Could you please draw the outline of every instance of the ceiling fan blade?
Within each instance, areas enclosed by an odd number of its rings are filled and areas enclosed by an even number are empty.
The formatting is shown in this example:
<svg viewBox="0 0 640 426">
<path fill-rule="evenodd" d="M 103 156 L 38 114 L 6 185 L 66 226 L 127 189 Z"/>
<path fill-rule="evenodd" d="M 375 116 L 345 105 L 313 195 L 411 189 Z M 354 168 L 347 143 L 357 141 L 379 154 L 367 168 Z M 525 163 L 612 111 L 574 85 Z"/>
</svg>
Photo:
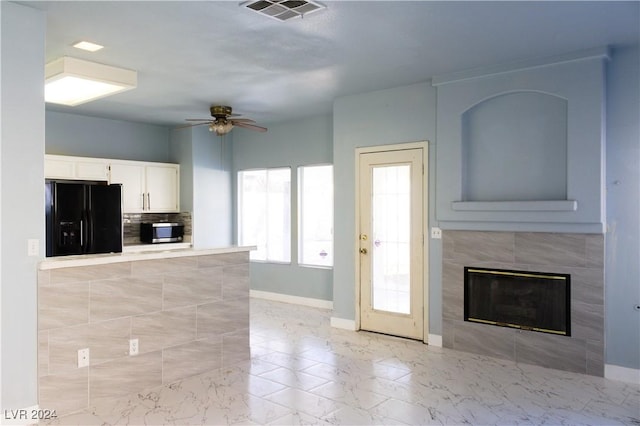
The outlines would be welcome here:
<svg viewBox="0 0 640 426">
<path fill-rule="evenodd" d="M 198 126 L 211 123 L 210 122 L 210 120 L 206 122 L 205 122 L 190 124 L 188 124 L 176 127 L 173 129 L 180 129 L 190 127 Z"/>
<path fill-rule="evenodd" d="M 214 120 L 209 119 L 185 119 L 185 121 L 203 121 L 210 122 Z"/>
<path fill-rule="evenodd" d="M 237 122 L 254 123 L 255 123 L 255 120 L 250 119 L 246 118 L 238 118 L 230 120 L 235 123 Z"/>
<path fill-rule="evenodd" d="M 234 126 L 240 127 L 261 132 L 266 132 L 268 128 L 264 127 L 246 123 L 244 122 L 237 122 L 234 120 L 233 122 Z"/>
</svg>

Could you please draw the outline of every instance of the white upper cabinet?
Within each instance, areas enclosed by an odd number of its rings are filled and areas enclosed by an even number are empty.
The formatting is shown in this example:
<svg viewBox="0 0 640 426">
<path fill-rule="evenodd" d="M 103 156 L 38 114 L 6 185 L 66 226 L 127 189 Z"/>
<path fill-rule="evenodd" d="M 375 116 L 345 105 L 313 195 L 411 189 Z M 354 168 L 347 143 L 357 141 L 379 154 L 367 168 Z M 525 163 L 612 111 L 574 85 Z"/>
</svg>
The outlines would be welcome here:
<svg viewBox="0 0 640 426">
<path fill-rule="evenodd" d="M 84 180 L 101 181 L 109 181 L 109 160 L 96 158 L 78 157 L 54 155 L 45 155 L 45 171 L 44 169 L 45 178 L 52 179 Z"/>
<path fill-rule="evenodd" d="M 123 185 L 123 211 L 126 213 L 179 212 L 179 165 L 166 163 L 154 163 L 113 160 L 110 165 L 110 183 L 118 183 Z"/>
<path fill-rule="evenodd" d="M 145 212 L 145 185 L 144 166 L 138 164 L 128 163 L 112 163 L 110 166 L 110 183 L 122 184 L 123 212 L 130 213 L 141 212 Z"/>
<path fill-rule="evenodd" d="M 179 169 L 177 165 L 170 165 L 149 165 L 145 166 L 146 187 L 147 195 L 147 210 L 155 212 L 179 212 Z"/>
</svg>

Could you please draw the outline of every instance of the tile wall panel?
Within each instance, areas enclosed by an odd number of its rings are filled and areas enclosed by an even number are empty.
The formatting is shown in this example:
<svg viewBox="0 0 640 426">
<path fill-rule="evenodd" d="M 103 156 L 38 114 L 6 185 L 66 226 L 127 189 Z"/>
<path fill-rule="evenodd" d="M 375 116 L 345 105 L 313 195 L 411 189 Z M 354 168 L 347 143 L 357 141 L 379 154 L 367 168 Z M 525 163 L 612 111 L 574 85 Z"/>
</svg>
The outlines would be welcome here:
<svg viewBox="0 0 640 426">
<path fill-rule="evenodd" d="M 587 234 L 444 231 L 443 239 L 443 346 L 451 348 L 564 370 L 604 376 L 604 235 Z M 491 267 L 505 269 L 571 274 L 571 336 L 560 336 L 543 333 L 508 329 L 490 325 L 472 324 L 464 321 L 463 300 L 463 266 Z"/>
<path fill-rule="evenodd" d="M 95 281 L 91 283 L 90 321 L 95 322 L 122 317 L 143 314 L 162 310 L 162 275 L 151 276 L 135 277 L 131 276 L 108 280 Z"/>
<path fill-rule="evenodd" d="M 49 330 L 43 331 L 38 331 L 38 377 L 45 376 L 49 374 Z"/>
<path fill-rule="evenodd" d="M 38 288 L 38 304 L 39 308 L 38 323 L 39 329 L 47 329 L 70 326 L 87 323 L 89 316 L 89 286 L 88 282 L 73 282 L 54 285 L 40 285 Z"/>
<path fill-rule="evenodd" d="M 57 409 L 59 415 L 79 410 L 114 396 L 136 392 L 161 383 L 167 383 L 212 369 L 221 368 L 249 357 L 249 255 L 243 252 L 202 256 L 47 270 L 38 272 L 39 298 L 38 363 L 40 407 Z M 90 367 L 77 367 L 77 350 L 90 348 Z M 133 338 L 139 338 L 139 355 L 129 356 L 129 340 Z"/>
<path fill-rule="evenodd" d="M 156 386 L 162 384 L 162 354 L 160 350 L 146 354 L 142 354 L 135 356 L 127 357 L 120 360 L 112 361 L 95 366 L 90 369 L 90 393 L 91 403 L 97 403 L 106 398 L 110 398 L 125 395 Z"/>
<path fill-rule="evenodd" d="M 58 416 L 83 409 L 87 407 L 89 403 L 88 398 L 88 389 L 89 385 L 88 372 L 88 368 L 82 368 L 69 371 L 65 373 L 48 375 L 39 379 L 39 396 L 38 405 L 40 409 L 47 410 L 55 410 Z"/>
<path fill-rule="evenodd" d="M 177 258 L 163 259 L 138 261 L 133 263 L 132 268 L 132 275 L 142 277 L 149 277 L 155 275 L 169 273 L 175 273 L 185 271 L 189 271 L 197 268 L 198 262 L 197 260 L 191 257 L 179 257 Z"/>
<path fill-rule="evenodd" d="M 199 340 L 168 348 L 163 350 L 163 383 L 171 383 L 184 378 L 222 367 L 222 343 L 217 340 Z"/>
<path fill-rule="evenodd" d="M 50 284 L 93 281 L 117 278 L 130 276 L 131 272 L 131 262 L 118 263 L 90 266 L 86 266 L 66 268 L 54 269 L 49 271 L 50 275 Z"/>
<path fill-rule="evenodd" d="M 164 274 L 163 297 L 163 309 L 169 309 L 194 305 L 209 302 L 218 301 L 222 299 L 222 267 L 215 268 L 197 269 L 180 272 L 170 273 Z"/>
<path fill-rule="evenodd" d="M 190 306 L 190 307 L 167 310 L 133 317 L 131 332 L 132 338 L 139 338 L 139 349 L 140 353 L 150 352 L 177 345 L 194 340 L 196 337 L 196 306 Z"/>
</svg>

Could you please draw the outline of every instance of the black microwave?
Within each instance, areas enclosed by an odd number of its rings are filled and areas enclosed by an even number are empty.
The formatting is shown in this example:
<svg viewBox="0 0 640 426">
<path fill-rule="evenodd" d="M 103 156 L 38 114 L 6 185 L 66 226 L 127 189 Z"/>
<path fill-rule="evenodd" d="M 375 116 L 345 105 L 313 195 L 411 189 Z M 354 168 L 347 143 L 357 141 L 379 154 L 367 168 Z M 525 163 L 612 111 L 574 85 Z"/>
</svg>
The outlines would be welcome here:
<svg viewBox="0 0 640 426">
<path fill-rule="evenodd" d="M 140 226 L 140 238 L 143 243 L 160 243 L 179 242 L 183 241 L 184 233 L 184 226 L 182 223 L 168 222 L 158 222 L 154 223 L 150 222 L 143 222 Z"/>
</svg>

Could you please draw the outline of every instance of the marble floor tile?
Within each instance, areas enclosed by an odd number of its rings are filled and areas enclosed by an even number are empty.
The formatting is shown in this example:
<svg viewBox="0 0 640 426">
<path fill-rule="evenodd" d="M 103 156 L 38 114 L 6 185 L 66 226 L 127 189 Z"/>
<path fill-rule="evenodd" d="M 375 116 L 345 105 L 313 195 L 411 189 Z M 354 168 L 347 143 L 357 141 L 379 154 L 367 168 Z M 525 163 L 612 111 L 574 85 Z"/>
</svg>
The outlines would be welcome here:
<svg viewBox="0 0 640 426">
<path fill-rule="evenodd" d="M 88 408 L 56 419 L 49 424 L 72 425 L 229 425 L 242 424 L 271 425 L 448 425 L 453 424 L 496 425 L 640 425 L 640 386 L 569 372 L 425 345 L 418 342 L 369 333 L 332 329 L 330 323 L 331 311 L 270 301 L 251 299 L 250 357 L 173 383 L 151 388 L 146 391 L 91 403 Z"/>
</svg>

